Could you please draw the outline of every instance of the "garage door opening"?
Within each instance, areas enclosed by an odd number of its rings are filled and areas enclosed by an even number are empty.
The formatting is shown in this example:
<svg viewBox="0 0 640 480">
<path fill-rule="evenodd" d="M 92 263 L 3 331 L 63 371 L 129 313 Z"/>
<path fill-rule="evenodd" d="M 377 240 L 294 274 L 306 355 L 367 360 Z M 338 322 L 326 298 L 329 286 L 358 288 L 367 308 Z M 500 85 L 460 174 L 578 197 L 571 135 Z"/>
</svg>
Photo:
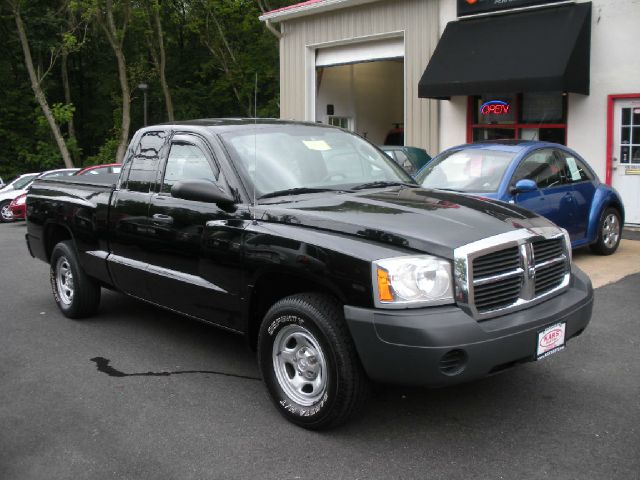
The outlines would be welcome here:
<svg viewBox="0 0 640 480">
<path fill-rule="evenodd" d="M 375 144 L 381 145 L 385 144 L 404 145 L 403 131 L 405 110 L 404 48 L 403 38 L 318 49 L 316 59 L 316 121 L 348 129 L 356 132 Z"/>
</svg>

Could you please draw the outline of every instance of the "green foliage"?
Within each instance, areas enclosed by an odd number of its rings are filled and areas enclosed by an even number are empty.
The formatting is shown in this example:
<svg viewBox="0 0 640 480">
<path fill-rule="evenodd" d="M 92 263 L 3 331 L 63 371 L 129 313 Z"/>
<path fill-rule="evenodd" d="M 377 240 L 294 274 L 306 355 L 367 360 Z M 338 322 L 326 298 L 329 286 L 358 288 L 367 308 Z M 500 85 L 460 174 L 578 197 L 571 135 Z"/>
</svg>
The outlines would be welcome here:
<svg viewBox="0 0 640 480">
<path fill-rule="evenodd" d="M 77 36 L 70 32 L 65 32 L 62 34 L 62 38 L 63 48 L 68 52 L 78 51 L 76 50 L 80 47 Z"/>
<path fill-rule="evenodd" d="M 52 141 L 49 126 L 39 107 L 34 107 L 35 127 L 33 134 L 35 141 L 34 145 L 25 145 L 20 148 L 17 153 L 17 159 L 19 163 L 25 166 L 28 171 L 41 171 L 65 167 L 59 150 L 56 144 Z M 66 109 L 61 104 L 57 104 L 57 108 L 58 114 Z"/>
<path fill-rule="evenodd" d="M 166 110 L 157 71 L 153 63 L 149 44 L 153 31 L 147 15 L 155 10 L 160 13 L 167 61 L 166 76 L 173 99 L 176 119 L 253 115 L 254 76 L 258 74 L 258 116 L 278 117 L 279 65 L 277 40 L 258 19 L 260 2 L 266 8 L 276 8 L 297 2 L 292 0 L 113 0 L 116 20 L 129 19 L 123 45 L 127 61 L 131 95 L 132 133 L 143 125 L 143 96 L 137 85 L 142 82 L 148 84 L 148 118 L 150 124 L 166 121 Z M 80 158 L 82 165 L 114 162 L 121 122 L 121 96 L 114 54 L 96 17 L 104 11 L 104 0 L 29 0 L 20 3 L 35 64 L 40 73 L 51 69 L 42 84 L 55 118 L 61 128 L 73 157 Z M 3 53 L 0 57 L 0 156 L 0 175 L 5 179 L 22 172 L 62 167 L 62 160 L 48 127 L 37 106 L 29 82 L 12 15 L 7 2 L 0 2 L 0 33 L 3 38 Z M 54 54 L 67 52 L 71 102 L 65 100 L 59 59 Z M 73 117 L 77 142 L 70 140 L 67 124 Z"/>
<path fill-rule="evenodd" d="M 87 157 L 83 164 L 84 166 L 101 164 L 105 164 L 114 163 L 116 156 L 116 151 L 119 143 L 117 138 L 109 138 L 100 148 L 97 154 Z"/>
<path fill-rule="evenodd" d="M 66 123 L 73 117 L 75 110 L 75 106 L 72 104 L 55 103 L 50 106 L 54 118 L 58 124 Z M 37 121 L 38 125 L 44 128 L 49 127 L 46 119 L 41 113 L 39 108 L 36 113 L 38 114 Z"/>
</svg>

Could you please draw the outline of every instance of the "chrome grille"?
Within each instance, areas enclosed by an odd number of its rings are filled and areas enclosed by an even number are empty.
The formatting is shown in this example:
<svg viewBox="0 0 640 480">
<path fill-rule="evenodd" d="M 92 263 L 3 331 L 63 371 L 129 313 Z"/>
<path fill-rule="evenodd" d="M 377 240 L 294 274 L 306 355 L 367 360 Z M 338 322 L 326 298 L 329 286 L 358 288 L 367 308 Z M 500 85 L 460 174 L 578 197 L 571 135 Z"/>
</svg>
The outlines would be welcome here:
<svg viewBox="0 0 640 480">
<path fill-rule="evenodd" d="M 536 240 L 532 242 L 533 250 L 536 263 L 537 264 L 562 256 L 564 253 L 564 243 L 561 237 L 557 239 L 545 240 Z"/>
<path fill-rule="evenodd" d="M 523 281 L 522 274 L 518 276 L 490 283 L 486 283 L 475 287 L 474 295 L 476 308 L 480 311 L 487 311 L 507 306 L 512 304 L 518 300 Z"/>
<path fill-rule="evenodd" d="M 458 304 L 479 320 L 496 316 L 531 305 L 562 291 L 568 286 L 570 274 L 570 254 L 561 231 L 552 227 L 544 227 L 537 231 L 521 230 L 500 235 L 459 248 L 455 250 L 456 272 L 456 291 Z"/>
<path fill-rule="evenodd" d="M 553 263 L 553 264 L 540 267 L 536 270 L 535 285 L 535 295 L 538 296 L 557 287 L 562 281 L 567 270 L 564 262 Z"/>
<path fill-rule="evenodd" d="M 521 260 L 518 247 L 514 245 L 514 247 L 499 251 L 474 259 L 473 264 L 473 270 L 475 278 L 503 273 L 514 270 L 520 266 Z"/>
<path fill-rule="evenodd" d="M 561 284 L 567 271 L 567 265 L 565 259 L 564 243 L 562 238 L 547 240 L 536 240 L 532 242 L 533 254 L 536 267 L 535 276 L 535 295 L 538 296 L 552 290 Z"/>
</svg>

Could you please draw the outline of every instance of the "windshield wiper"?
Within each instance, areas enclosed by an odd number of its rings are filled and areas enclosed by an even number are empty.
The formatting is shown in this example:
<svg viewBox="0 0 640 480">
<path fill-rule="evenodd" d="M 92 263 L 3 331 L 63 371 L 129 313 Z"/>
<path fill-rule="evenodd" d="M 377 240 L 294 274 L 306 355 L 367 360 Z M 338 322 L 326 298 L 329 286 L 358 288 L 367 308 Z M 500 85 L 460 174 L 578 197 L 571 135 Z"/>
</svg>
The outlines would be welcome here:
<svg viewBox="0 0 640 480">
<path fill-rule="evenodd" d="M 418 188 L 419 186 L 418 184 L 414 184 L 405 182 L 391 181 L 375 181 L 361 184 L 351 188 L 354 190 L 359 190 L 373 188 L 380 188 L 394 186 L 404 186 L 414 188 Z"/>
<path fill-rule="evenodd" d="M 260 199 L 271 198 L 275 197 L 291 195 L 295 195 L 311 193 L 329 192 L 330 191 L 335 192 L 344 191 L 343 189 L 321 188 L 295 187 L 297 188 L 284 189 L 272 192 L 263 195 L 258 198 Z"/>
</svg>

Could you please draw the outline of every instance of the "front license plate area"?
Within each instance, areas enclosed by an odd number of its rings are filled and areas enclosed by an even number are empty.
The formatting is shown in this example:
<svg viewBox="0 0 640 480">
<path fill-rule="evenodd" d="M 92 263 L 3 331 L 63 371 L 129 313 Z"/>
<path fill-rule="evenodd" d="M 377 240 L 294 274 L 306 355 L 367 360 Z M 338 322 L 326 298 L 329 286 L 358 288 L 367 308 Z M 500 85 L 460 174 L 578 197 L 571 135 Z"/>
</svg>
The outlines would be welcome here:
<svg viewBox="0 0 640 480">
<path fill-rule="evenodd" d="M 560 322 L 555 324 L 554 324 L 547 327 L 538 333 L 537 340 L 536 360 L 540 360 L 549 356 L 565 348 L 565 342 L 566 322 Z"/>
</svg>

